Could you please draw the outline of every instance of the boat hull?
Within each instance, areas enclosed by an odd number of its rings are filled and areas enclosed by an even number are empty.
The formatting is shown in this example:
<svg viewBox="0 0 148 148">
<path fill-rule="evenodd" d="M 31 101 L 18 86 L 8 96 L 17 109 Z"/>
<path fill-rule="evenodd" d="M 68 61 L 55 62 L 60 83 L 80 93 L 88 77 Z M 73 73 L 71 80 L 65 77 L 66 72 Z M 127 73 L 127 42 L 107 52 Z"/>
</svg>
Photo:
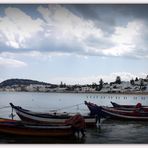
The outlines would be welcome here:
<svg viewBox="0 0 148 148">
<path fill-rule="evenodd" d="M 107 107 L 106 109 L 106 107 L 102 107 L 101 111 L 103 116 L 106 117 L 112 118 L 115 119 L 131 120 L 137 120 L 144 121 L 148 121 L 148 113 L 140 113 L 137 111 L 128 111 L 122 110 L 112 109 L 111 107 L 111 109 Z"/>
<path fill-rule="evenodd" d="M 53 115 L 46 113 L 45 114 L 41 113 L 37 113 L 32 111 L 26 110 L 16 106 L 13 106 L 11 107 L 15 109 L 15 111 L 22 121 L 35 123 L 38 124 L 54 124 L 58 125 L 57 124 L 61 125 L 62 124 L 64 125 L 66 120 L 70 118 L 72 116 L 68 115 L 57 115 L 53 114 Z M 94 116 L 83 116 L 85 121 L 86 127 L 89 127 L 96 126 L 96 117 Z"/>
<path fill-rule="evenodd" d="M 111 104 L 112 104 L 114 108 L 122 110 L 127 110 L 131 111 L 129 110 L 133 111 L 137 108 L 141 109 L 143 112 L 148 112 L 148 106 L 142 106 L 139 102 L 137 105 L 121 105 L 114 102 L 111 102 Z M 140 106 L 138 105 L 140 104 Z"/>
<path fill-rule="evenodd" d="M 14 135 L 25 136 L 46 136 L 53 137 L 68 136 L 72 136 L 73 134 L 73 130 L 71 126 L 47 126 L 43 125 L 45 126 L 31 125 L 25 125 L 20 122 L 18 122 L 12 121 L 14 122 L 8 121 L 3 121 L 1 122 L 0 123 L 0 132 L 2 133 Z"/>
<path fill-rule="evenodd" d="M 133 108 L 132 110 L 119 108 L 118 110 L 118 108 L 110 107 L 97 106 L 96 103 L 94 106 L 94 104 L 89 102 L 85 102 L 85 103 L 88 107 L 91 113 L 92 112 L 94 115 L 95 113 L 98 117 L 99 118 L 110 118 L 117 119 L 132 120 L 148 121 L 148 111 L 146 110 L 141 110 L 141 108 Z"/>
</svg>

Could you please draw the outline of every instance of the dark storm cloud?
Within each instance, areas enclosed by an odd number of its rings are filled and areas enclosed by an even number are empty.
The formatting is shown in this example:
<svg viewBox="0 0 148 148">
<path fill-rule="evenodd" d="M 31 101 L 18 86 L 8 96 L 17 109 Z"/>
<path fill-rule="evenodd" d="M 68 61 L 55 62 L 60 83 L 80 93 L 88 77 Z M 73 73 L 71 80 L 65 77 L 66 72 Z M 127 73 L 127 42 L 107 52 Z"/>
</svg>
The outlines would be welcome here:
<svg viewBox="0 0 148 148">
<path fill-rule="evenodd" d="M 96 5 L 90 4 L 81 4 L 76 5 L 64 5 L 64 7 L 65 7 L 77 15 L 86 19 L 97 20 L 99 21 L 101 18 L 101 21 L 105 21 L 105 22 L 110 24 L 114 24 L 113 21 L 115 19 L 119 19 L 118 15 L 119 16 L 124 17 L 128 17 L 132 19 L 133 18 L 147 18 L 148 16 L 148 4 L 114 4 L 94 4 Z M 108 19 L 110 16 L 111 18 L 108 21 Z"/>
<path fill-rule="evenodd" d="M 96 23 L 94 24 L 98 27 L 99 27 L 105 31 L 113 32 L 114 27 L 115 23 L 115 19 L 113 17 L 116 13 L 112 7 L 104 5 L 89 5 L 85 4 L 87 5 L 66 5 L 65 7 L 80 17 L 81 17 L 86 20 L 91 20 Z"/>
<path fill-rule="evenodd" d="M 93 20 L 94 23 L 95 21 L 95 25 L 102 28 L 105 31 L 109 33 L 113 33 L 115 27 L 119 25 L 120 26 L 125 26 L 129 20 L 130 21 L 131 21 L 135 19 L 144 19 L 146 22 L 148 19 L 148 5 L 146 4 L 114 4 L 116 5 L 110 4 L 94 4 L 96 5 L 90 4 L 80 4 L 76 5 L 64 5 L 64 6 L 75 14 L 87 20 Z"/>
<path fill-rule="evenodd" d="M 126 45 L 130 44 L 134 44 L 134 49 L 133 53 L 140 56 L 147 55 L 147 42 L 148 34 L 147 30 L 146 25 L 148 25 L 148 5 L 129 5 L 97 4 L 82 4 L 68 5 L 64 4 L 62 5 L 50 5 L 50 7 L 47 5 L 8 5 L 0 6 L 3 9 L 0 9 L 0 21 L 9 21 L 10 23 L 14 23 L 11 19 L 12 15 L 10 14 L 18 15 L 18 12 L 25 17 L 22 17 L 22 19 L 26 24 L 31 23 L 29 24 L 32 29 L 28 28 L 27 30 L 25 24 L 22 24 L 25 26 L 20 26 L 19 22 L 16 21 L 14 25 L 17 26 L 16 30 L 18 29 L 17 35 L 13 30 L 7 30 L 1 34 L 0 39 L 0 52 L 8 51 L 9 52 L 21 52 L 34 51 L 34 50 L 42 52 L 55 52 L 72 53 L 83 54 L 85 55 L 89 53 L 91 55 L 103 55 L 102 49 L 108 49 L 116 47 L 116 44 L 122 44 Z M 142 26 L 144 30 L 140 30 L 140 32 L 136 39 L 130 43 L 123 43 L 124 35 L 122 37 L 122 33 L 125 34 L 127 28 L 127 38 L 130 34 L 130 31 L 128 27 L 129 22 L 133 22 L 138 20 L 142 21 Z M 15 10 L 17 13 L 4 12 L 8 8 L 6 7 L 16 8 L 21 11 Z M 23 33 L 20 37 L 19 27 L 22 27 L 22 30 L 28 31 L 28 34 Z M 23 42 L 20 42 L 20 39 L 23 35 Z M 10 39 L 7 33 L 10 31 Z M 113 41 L 113 36 L 117 36 Z M 39 7 L 41 8 L 39 12 Z M 33 32 L 31 31 L 37 29 Z M 93 48 L 95 49 L 93 53 Z M 89 52 L 89 48 L 91 49 Z M 132 26 L 135 27 L 135 25 Z M 139 52 L 142 51 L 142 53 Z"/>
</svg>

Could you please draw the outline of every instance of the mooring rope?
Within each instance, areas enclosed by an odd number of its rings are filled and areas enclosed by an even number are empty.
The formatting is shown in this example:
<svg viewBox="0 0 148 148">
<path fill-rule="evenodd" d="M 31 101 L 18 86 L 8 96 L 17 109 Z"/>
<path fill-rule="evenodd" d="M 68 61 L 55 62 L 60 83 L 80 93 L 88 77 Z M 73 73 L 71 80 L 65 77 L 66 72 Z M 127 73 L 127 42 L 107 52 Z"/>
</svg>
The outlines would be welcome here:
<svg viewBox="0 0 148 148">
<path fill-rule="evenodd" d="M 0 109 L 9 108 L 11 106 L 3 106 L 5 107 L 0 107 Z"/>
<path fill-rule="evenodd" d="M 57 111 L 70 108 L 76 107 L 79 108 L 79 105 L 85 104 L 83 103 L 79 103 L 81 104 L 76 104 L 71 106 L 62 107 L 62 108 L 50 110 L 51 111 Z"/>
<path fill-rule="evenodd" d="M 77 107 L 77 110 L 79 110 L 79 106 L 83 104 L 84 106 L 84 103 L 79 103 L 81 104 L 77 104 L 73 105 L 60 108 L 56 109 L 48 110 L 52 112 L 53 111 L 54 112 L 59 111 L 65 109 L 76 107 Z M 4 107 L 0 107 L 0 109 L 10 108 L 12 106 L 2 106 Z"/>
</svg>

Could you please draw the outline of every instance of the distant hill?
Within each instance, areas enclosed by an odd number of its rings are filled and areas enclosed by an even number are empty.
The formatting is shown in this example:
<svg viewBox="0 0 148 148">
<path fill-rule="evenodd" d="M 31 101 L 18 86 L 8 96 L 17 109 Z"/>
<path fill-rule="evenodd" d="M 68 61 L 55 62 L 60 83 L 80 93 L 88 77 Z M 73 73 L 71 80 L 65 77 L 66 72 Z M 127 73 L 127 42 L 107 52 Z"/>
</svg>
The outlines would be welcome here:
<svg viewBox="0 0 148 148">
<path fill-rule="evenodd" d="M 11 86 L 10 87 L 14 85 L 26 85 L 26 86 L 31 84 L 42 85 L 51 85 L 53 84 L 42 82 L 36 81 L 36 80 L 22 79 L 9 79 L 7 80 L 6 80 L 0 83 L 0 87 L 2 88 L 3 87 Z"/>
</svg>

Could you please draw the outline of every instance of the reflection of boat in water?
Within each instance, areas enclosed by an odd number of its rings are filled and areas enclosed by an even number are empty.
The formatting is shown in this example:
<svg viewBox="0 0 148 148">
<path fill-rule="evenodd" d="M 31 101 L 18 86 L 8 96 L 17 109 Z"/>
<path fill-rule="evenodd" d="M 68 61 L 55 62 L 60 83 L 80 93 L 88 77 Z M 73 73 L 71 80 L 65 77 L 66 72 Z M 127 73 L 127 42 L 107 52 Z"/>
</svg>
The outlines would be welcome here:
<svg viewBox="0 0 148 148">
<path fill-rule="evenodd" d="M 67 113 L 46 113 L 36 112 L 24 109 L 18 106 L 16 106 L 11 103 L 10 102 L 11 107 L 15 110 L 17 114 L 20 118 L 22 121 L 35 123 L 50 124 L 64 124 L 66 120 L 70 118 L 71 117 L 73 116 Z M 88 116 L 82 116 L 84 117 L 86 126 L 95 126 L 96 124 L 96 118 L 95 116 L 91 116 L 87 115 Z"/>
<path fill-rule="evenodd" d="M 17 135 L 24 136 L 49 136 L 49 137 L 72 136 L 74 133 L 71 125 L 41 125 L 29 124 L 25 124 L 21 121 L 6 119 L 0 119 L 0 132 L 7 134 Z"/>
<path fill-rule="evenodd" d="M 140 106 L 132 110 L 128 110 L 128 109 L 126 110 L 125 108 L 123 109 L 120 108 L 120 109 L 112 107 L 100 106 L 97 105 L 89 102 L 85 101 L 85 103 L 89 109 L 92 114 L 96 114 L 99 118 L 108 117 L 113 119 L 117 119 L 132 120 L 148 120 L 148 111 L 142 109 Z"/>
</svg>

